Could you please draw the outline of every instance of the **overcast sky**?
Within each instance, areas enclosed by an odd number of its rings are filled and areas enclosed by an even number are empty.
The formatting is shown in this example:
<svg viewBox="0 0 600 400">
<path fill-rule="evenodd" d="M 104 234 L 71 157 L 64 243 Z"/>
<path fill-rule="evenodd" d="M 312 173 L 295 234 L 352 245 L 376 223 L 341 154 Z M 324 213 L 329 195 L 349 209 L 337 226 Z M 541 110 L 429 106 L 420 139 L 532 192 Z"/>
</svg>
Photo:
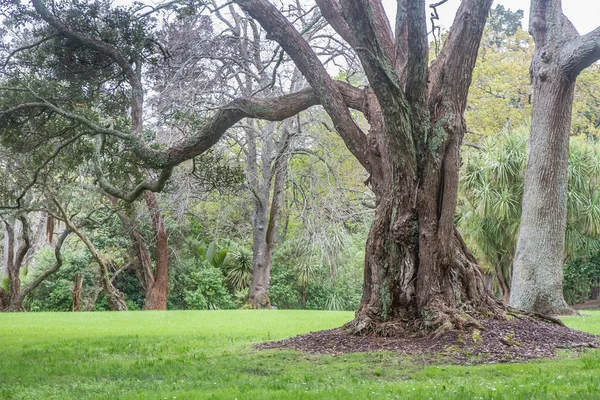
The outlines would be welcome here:
<svg viewBox="0 0 600 400">
<path fill-rule="evenodd" d="M 600 26 L 600 1 L 596 0 L 566 0 L 562 2 L 565 15 L 570 19 L 578 30 L 580 34 L 586 33 Z M 455 13 L 460 3 L 460 0 L 450 0 L 438 8 L 438 13 L 440 17 L 439 25 L 446 28 L 451 26 Z M 493 7 L 497 4 L 501 4 L 513 11 L 520 9 L 525 10 L 525 16 L 522 23 L 524 28 L 527 29 L 528 23 L 529 6 L 530 2 L 526 0 L 495 0 Z M 383 0 L 389 17 L 392 21 L 395 17 L 396 0 Z M 427 4 L 439 2 L 439 0 L 432 1 L 428 0 Z"/>
</svg>

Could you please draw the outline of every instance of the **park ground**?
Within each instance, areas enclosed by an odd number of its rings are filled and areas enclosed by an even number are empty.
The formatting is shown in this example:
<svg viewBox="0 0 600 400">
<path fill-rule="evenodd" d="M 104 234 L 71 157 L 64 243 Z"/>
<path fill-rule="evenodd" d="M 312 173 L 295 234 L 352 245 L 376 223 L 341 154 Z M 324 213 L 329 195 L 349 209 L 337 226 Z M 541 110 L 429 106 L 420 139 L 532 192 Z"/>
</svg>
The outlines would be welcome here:
<svg viewBox="0 0 600 400">
<path fill-rule="evenodd" d="M 600 350 L 560 351 L 556 358 L 526 363 L 509 363 L 490 365 L 443 365 L 422 356 L 403 356 L 390 352 L 359 353 L 342 355 L 316 355 L 287 350 L 258 351 L 252 345 L 312 331 L 337 327 L 353 318 L 352 312 L 300 311 L 265 311 L 237 310 L 233 311 L 206 311 L 59 313 L 0 313 L 0 399 L 239 399 L 584 399 L 600 399 Z M 600 311 L 583 311 L 584 316 L 563 318 L 569 327 L 600 335 Z"/>
</svg>

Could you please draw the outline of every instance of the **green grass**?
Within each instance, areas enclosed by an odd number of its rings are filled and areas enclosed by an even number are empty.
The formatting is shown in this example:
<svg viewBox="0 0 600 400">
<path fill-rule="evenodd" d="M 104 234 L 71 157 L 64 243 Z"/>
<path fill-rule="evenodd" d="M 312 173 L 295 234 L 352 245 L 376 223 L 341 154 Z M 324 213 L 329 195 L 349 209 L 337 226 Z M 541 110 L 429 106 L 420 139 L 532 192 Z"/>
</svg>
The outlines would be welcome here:
<svg viewBox="0 0 600 400">
<path fill-rule="evenodd" d="M 255 351 L 250 344 L 338 326 L 353 318 L 350 312 L 280 311 L 200 311 L 101 313 L 22 313 L 0 314 L 0 399 L 337 399 L 600 399 L 600 351 L 586 351 L 581 355 L 565 352 L 557 359 L 530 363 L 475 366 L 429 366 L 419 357 L 409 358 L 386 352 L 339 356 L 309 355 L 292 351 Z M 585 317 L 564 319 L 570 326 L 600 335 L 600 312 L 596 311 Z"/>
</svg>

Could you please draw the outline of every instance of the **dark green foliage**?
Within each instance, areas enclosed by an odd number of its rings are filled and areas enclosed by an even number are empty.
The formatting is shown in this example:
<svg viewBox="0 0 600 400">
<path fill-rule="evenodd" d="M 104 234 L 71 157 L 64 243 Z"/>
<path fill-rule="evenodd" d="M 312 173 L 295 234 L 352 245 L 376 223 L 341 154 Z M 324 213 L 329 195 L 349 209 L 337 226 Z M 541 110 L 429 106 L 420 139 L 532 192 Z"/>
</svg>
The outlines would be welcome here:
<svg viewBox="0 0 600 400">
<path fill-rule="evenodd" d="M 524 15 L 524 11 L 520 9 L 514 12 L 500 4 L 498 4 L 495 8 L 491 10 L 490 15 L 487 22 L 487 26 L 492 32 L 491 38 L 490 42 L 499 47 L 503 45 L 506 37 L 514 35 L 518 28 L 521 28 L 521 21 Z"/>
<path fill-rule="evenodd" d="M 357 310 L 362 292 L 362 264 L 364 256 L 362 248 L 363 244 L 361 235 L 356 235 L 349 238 L 345 248 L 340 255 L 340 266 L 333 269 L 322 263 L 310 262 L 310 252 L 302 253 L 297 246 L 289 243 L 276 251 L 274 257 L 270 293 L 271 301 L 274 306 L 281 309 L 345 310 Z"/>
<path fill-rule="evenodd" d="M 190 274 L 189 280 L 191 284 L 190 290 L 185 290 L 185 301 L 187 309 L 228 309 L 235 308 L 235 304 L 225 285 L 225 278 L 221 270 L 202 262 L 202 264 L 193 266 L 195 270 Z"/>
<path fill-rule="evenodd" d="M 91 257 L 87 251 L 65 249 L 63 252 L 63 264 L 61 268 L 38 286 L 26 300 L 26 307 L 32 311 L 71 311 L 72 301 L 72 293 L 74 282 L 74 278 L 77 273 L 81 274 L 83 279 L 82 302 L 84 306 L 99 278 L 98 269 L 93 267 Z M 53 250 L 45 246 L 38 254 L 35 266 L 31 268 L 31 273 L 25 282 L 32 280 L 55 262 Z"/>
<path fill-rule="evenodd" d="M 563 269 L 564 276 L 563 285 L 563 291 L 565 299 L 568 304 L 577 304 L 588 300 L 592 289 L 597 286 L 600 278 L 600 253 L 595 256 L 587 259 L 577 259 L 566 264 Z"/>
<path fill-rule="evenodd" d="M 194 158 L 192 174 L 198 182 L 203 187 L 208 191 L 214 190 L 221 192 L 234 192 L 240 190 L 246 178 L 243 166 L 234 160 L 227 158 L 223 152 L 211 148 L 203 154 Z"/>
<path fill-rule="evenodd" d="M 205 260 L 199 258 L 191 260 L 186 260 L 174 266 L 171 271 L 169 302 L 168 309 L 229 309 L 237 307 L 232 296 L 227 288 L 224 274 L 220 269 L 212 265 Z"/>
<path fill-rule="evenodd" d="M 242 291 L 250 286 L 250 275 L 252 263 L 252 251 L 246 248 L 240 246 L 236 246 L 229 251 L 224 268 L 228 285 L 235 291 Z"/>
</svg>

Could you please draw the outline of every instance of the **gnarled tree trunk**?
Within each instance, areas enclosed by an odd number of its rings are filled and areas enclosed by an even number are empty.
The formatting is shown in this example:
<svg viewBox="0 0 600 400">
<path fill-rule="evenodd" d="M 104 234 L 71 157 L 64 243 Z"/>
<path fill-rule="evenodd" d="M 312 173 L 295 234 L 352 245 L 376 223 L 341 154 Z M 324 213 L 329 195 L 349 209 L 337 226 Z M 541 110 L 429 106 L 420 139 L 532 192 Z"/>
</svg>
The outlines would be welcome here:
<svg viewBox="0 0 600 400">
<path fill-rule="evenodd" d="M 391 30 L 381 2 L 371 0 L 318 0 L 322 14 L 345 41 L 356 50 L 370 84 L 359 104 L 349 102 L 331 79 L 316 55 L 292 25 L 265 0 L 235 0 L 239 5 L 261 24 L 292 58 L 312 87 L 349 149 L 370 174 L 370 185 L 376 196 L 376 214 L 367 240 L 363 297 L 355 319 L 346 326 L 351 332 L 389 334 L 399 329 L 442 329 L 474 323 L 474 318 L 503 314 L 502 305 L 490 293 L 481 270 L 454 226 L 460 161 L 459 151 L 466 128 L 463 115 L 478 48 L 491 0 L 463 0 L 439 57 L 429 67 L 425 2 L 420 0 L 399 0 L 395 36 Z M 369 120 L 370 130 L 366 136 L 347 113 L 349 106 L 360 109 Z"/>
</svg>

